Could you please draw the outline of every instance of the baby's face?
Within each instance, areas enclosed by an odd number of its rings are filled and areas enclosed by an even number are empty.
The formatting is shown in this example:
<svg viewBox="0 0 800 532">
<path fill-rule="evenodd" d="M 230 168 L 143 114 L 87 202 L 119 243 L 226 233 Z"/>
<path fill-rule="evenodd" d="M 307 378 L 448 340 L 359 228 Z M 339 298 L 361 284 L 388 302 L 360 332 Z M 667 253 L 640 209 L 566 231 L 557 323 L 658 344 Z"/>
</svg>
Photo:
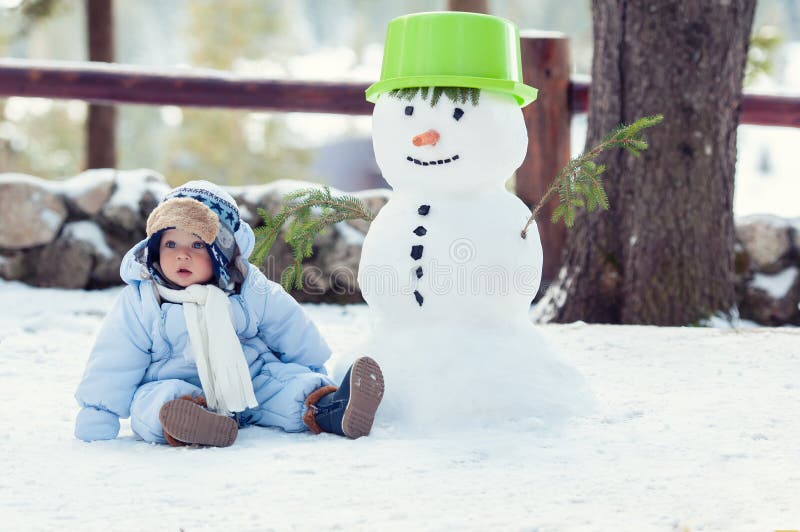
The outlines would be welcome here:
<svg viewBox="0 0 800 532">
<path fill-rule="evenodd" d="M 179 229 L 170 229 L 163 233 L 160 244 L 160 266 L 165 276 L 174 284 L 184 287 L 194 284 L 202 284 L 208 282 L 213 276 L 213 269 L 210 256 L 203 241 L 195 235 Z"/>
</svg>

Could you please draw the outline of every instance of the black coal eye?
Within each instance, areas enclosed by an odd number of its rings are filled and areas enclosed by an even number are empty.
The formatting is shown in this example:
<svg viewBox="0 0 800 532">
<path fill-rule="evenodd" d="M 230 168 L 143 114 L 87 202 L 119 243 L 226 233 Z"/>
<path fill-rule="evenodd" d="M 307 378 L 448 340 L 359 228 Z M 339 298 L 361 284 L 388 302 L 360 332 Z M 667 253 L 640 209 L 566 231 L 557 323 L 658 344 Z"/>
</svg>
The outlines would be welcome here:
<svg viewBox="0 0 800 532">
<path fill-rule="evenodd" d="M 463 110 L 459 108 L 455 108 L 453 115 L 453 118 L 457 121 L 464 115 L 464 111 Z"/>
<path fill-rule="evenodd" d="M 405 115 L 410 116 L 413 114 L 414 108 L 413 106 L 406 106 L 405 109 Z"/>
</svg>

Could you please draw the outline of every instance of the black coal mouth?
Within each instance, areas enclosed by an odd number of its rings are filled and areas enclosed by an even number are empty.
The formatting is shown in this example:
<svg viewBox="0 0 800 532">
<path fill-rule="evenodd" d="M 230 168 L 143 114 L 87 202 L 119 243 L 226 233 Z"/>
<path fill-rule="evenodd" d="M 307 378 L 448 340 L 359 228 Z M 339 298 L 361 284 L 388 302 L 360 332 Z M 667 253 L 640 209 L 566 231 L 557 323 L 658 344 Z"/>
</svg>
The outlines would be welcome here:
<svg viewBox="0 0 800 532">
<path fill-rule="evenodd" d="M 459 160 L 460 156 L 456 154 L 449 158 L 445 159 L 440 159 L 434 160 L 424 161 L 411 157 L 412 156 L 407 156 L 406 160 L 420 166 L 436 166 L 450 163 Z"/>
</svg>

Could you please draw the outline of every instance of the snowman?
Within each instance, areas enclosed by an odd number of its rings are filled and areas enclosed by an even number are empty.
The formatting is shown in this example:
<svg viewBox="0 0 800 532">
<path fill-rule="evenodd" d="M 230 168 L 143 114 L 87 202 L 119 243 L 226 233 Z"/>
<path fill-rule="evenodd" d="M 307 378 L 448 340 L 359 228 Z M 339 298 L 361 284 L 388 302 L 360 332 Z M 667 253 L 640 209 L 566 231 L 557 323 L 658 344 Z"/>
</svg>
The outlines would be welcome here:
<svg viewBox="0 0 800 532">
<path fill-rule="evenodd" d="M 418 427 L 483 427 L 511 421 L 536 426 L 548 425 L 588 411 L 593 401 L 583 378 L 548 345 L 531 323 L 528 310 L 540 284 L 542 249 L 537 230 L 531 229 L 525 239 L 519 234 L 532 211 L 504 185 L 525 157 L 528 137 L 520 108 L 535 99 L 536 90 L 521 83 L 519 40 L 515 25 L 505 20 L 476 13 L 420 13 L 395 19 L 389 24 L 381 80 L 367 90 L 367 99 L 374 102 L 373 142 L 376 159 L 385 179 L 394 188 L 390 199 L 373 221 L 363 245 L 358 281 L 374 322 L 364 349 L 381 362 L 388 388 L 379 418 Z"/>
</svg>

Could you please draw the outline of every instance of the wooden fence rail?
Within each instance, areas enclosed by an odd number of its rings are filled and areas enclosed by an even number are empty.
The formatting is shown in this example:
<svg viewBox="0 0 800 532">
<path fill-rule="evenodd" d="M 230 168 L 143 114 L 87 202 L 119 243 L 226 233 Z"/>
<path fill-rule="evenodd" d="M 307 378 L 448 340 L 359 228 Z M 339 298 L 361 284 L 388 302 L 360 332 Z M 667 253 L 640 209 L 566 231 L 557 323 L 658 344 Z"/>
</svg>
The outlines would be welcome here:
<svg viewBox="0 0 800 532">
<path fill-rule="evenodd" d="M 258 110 L 263 111 L 328 113 L 355 115 L 367 115 L 372 113 L 372 104 L 365 100 L 364 92 L 370 83 L 348 82 L 292 81 L 240 77 L 225 72 L 179 69 L 169 72 L 100 63 L 66 63 L 23 61 L 0 59 L 0 96 L 24 96 L 63 99 L 74 99 L 101 104 L 126 104 L 167 105 Z"/>
<path fill-rule="evenodd" d="M 65 62 L 0 59 L 0 97 L 17 96 L 83 100 L 90 103 L 164 105 L 242 109 L 284 112 L 304 112 L 364 115 L 372 114 L 372 105 L 364 99 L 364 91 L 370 83 L 358 82 L 287 81 L 239 76 L 225 72 L 196 69 L 157 70 L 126 65 L 84 62 Z M 516 192 L 530 207 L 538 201 L 552 178 L 569 160 L 570 116 L 588 110 L 590 86 L 587 81 L 569 78 L 569 40 L 562 35 L 525 32 L 521 38 L 523 73 L 525 82 L 540 89 L 538 101 L 523 110 L 529 134 L 528 155 L 516 174 Z M 800 97 L 788 97 L 746 94 L 743 101 L 742 124 L 800 127 Z M 565 236 L 563 227 L 543 222 L 539 229 L 545 251 L 544 279 L 552 279 L 557 272 Z M 555 205 L 555 198 L 541 213 L 541 218 L 547 221 Z"/>
<path fill-rule="evenodd" d="M 117 104 L 167 105 L 259 110 L 264 111 L 326 113 L 352 115 L 367 115 L 372 113 L 372 104 L 364 100 L 364 90 L 371 84 L 362 82 L 289 81 L 235 76 L 219 71 L 199 71 L 195 69 L 176 69 L 170 72 L 86 62 L 81 63 L 0 59 L 0 97 L 18 96 L 81 100 L 92 103 Z M 742 124 L 793 127 L 800 127 L 800 96 L 744 94 Z M 569 110 L 575 114 L 588 112 L 590 84 L 582 80 L 570 80 L 568 90 Z"/>
</svg>

